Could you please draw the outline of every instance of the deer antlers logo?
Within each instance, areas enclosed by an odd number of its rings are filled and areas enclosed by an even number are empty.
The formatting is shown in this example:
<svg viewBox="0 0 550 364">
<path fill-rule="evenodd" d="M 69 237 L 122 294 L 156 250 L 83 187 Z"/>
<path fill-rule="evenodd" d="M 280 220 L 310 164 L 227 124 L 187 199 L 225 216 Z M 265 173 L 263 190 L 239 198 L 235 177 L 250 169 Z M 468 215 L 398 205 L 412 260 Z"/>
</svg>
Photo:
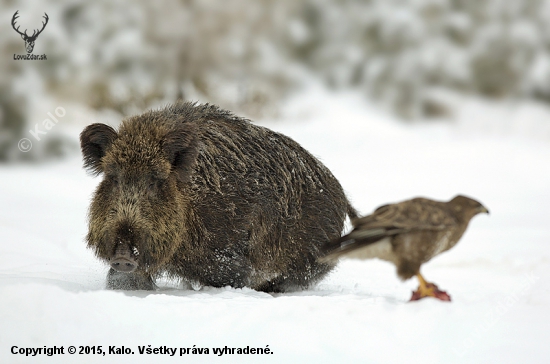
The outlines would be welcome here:
<svg viewBox="0 0 550 364">
<path fill-rule="evenodd" d="M 20 34 L 25 43 L 26 50 L 28 54 L 32 53 L 34 46 L 36 40 L 39 34 L 43 31 L 47 24 L 49 19 L 47 14 L 44 13 L 45 22 L 41 22 L 43 23 L 42 29 L 38 30 L 34 30 L 32 35 L 30 37 L 27 33 L 27 30 L 23 33 L 19 31 L 19 25 L 16 29 L 16 20 L 19 16 L 17 10 L 12 18 L 11 24 L 13 28 L 16 32 Z"/>
</svg>

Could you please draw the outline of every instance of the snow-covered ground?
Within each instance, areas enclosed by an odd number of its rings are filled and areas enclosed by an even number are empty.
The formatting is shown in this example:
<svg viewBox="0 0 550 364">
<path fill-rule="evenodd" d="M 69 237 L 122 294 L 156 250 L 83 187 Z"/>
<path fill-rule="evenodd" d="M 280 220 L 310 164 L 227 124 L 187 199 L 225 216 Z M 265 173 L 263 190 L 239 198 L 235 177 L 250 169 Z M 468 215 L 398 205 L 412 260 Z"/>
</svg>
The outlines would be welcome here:
<svg viewBox="0 0 550 364">
<path fill-rule="evenodd" d="M 546 363 L 550 354 L 550 111 L 536 105 L 489 103 L 470 99 L 462 99 L 452 122 L 415 123 L 405 124 L 371 108 L 356 94 L 330 94 L 316 90 L 290 101 L 279 120 L 267 121 L 263 124 L 292 137 L 319 158 L 333 171 L 360 212 L 366 215 L 379 205 L 419 196 L 447 200 L 459 193 L 473 196 L 490 209 L 491 215 L 476 216 L 458 246 L 423 266 L 423 274 L 453 296 L 451 304 L 430 299 L 407 303 L 416 281 L 399 282 L 394 267 L 382 261 L 342 261 L 336 270 L 317 286 L 306 291 L 272 295 L 245 289 L 203 287 L 200 291 L 179 289 L 171 282 L 162 282 L 157 292 L 114 292 L 103 289 L 107 268 L 85 248 L 86 212 L 92 191 L 99 180 L 86 175 L 77 156 L 56 164 L 0 166 L 0 363 L 68 362 L 163 362 L 382 363 L 392 362 L 453 363 Z M 135 355 L 71 355 L 66 352 L 72 346 L 101 346 L 104 352 L 111 346 L 131 348 Z M 11 354 L 12 347 L 34 348 L 63 346 L 65 355 L 28 357 Z M 216 355 L 212 349 L 227 347 L 269 348 L 272 354 Z M 139 346 L 178 348 L 175 356 L 139 354 Z M 209 348 L 209 354 L 192 354 L 194 348 Z M 180 358 L 180 348 L 192 348 Z"/>
</svg>

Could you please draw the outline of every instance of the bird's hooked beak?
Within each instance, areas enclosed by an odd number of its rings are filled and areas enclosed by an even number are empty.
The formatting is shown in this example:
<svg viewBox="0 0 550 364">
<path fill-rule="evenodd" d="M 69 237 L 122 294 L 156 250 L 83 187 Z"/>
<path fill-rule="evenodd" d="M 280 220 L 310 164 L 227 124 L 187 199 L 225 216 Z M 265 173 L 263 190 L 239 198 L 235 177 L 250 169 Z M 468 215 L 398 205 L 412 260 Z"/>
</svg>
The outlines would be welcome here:
<svg viewBox="0 0 550 364">
<path fill-rule="evenodd" d="M 489 214 L 489 210 L 485 207 L 481 205 L 478 209 L 478 213 L 484 213 Z"/>
</svg>

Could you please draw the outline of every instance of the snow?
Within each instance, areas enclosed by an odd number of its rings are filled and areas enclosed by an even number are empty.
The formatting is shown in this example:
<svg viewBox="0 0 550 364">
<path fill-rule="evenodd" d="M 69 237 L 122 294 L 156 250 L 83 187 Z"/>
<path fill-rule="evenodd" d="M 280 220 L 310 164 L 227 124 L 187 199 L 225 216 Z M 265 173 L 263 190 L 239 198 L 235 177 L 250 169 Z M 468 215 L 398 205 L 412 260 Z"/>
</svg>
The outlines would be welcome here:
<svg viewBox="0 0 550 364">
<path fill-rule="evenodd" d="M 362 96 L 352 92 L 332 94 L 315 88 L 288 101 L 279 120 L 265 120 L 262 124 L 290 136 L 323 161 L 340 181 L 355 206 L 365 215 L 381 204 L 421 196 L 447 201 L 460 192 L 480 200 L 492 213 L 475 217 L 459 245 L 423 266 L 424 276 L 452 294 L 452 303 L 427 299 L 412 303 L 406 302 L 418 282 L 398 280 L 393 266 L 383 261 L 343 261 L 331 275 L 310 290 L 283 294 L 269 294 L 247 289 L 196 287 L 183 289 L 170 281 L 160 281 L 157 292 L 125 292 L 104 290 L 107 268 L 85 247 L 86 215 L 90 197 L 99 180 L 85 175 L 78 156 L 50 164 L 0 166 L 0 177 L 0 359 L 1 363 L 70 362 L 179 362 L 354 363 L 420 362 L 425 363 L 547 362 L 550 352 L 550 249 L 550 191 L 550 137 L 548 126 L 550 111 L 535 104 L 491 103 L 471 98 L 454 99 L 461 105 L 452 122 L 412 123 L 398 121 L 368 105 Z M 124 346 L 134 351 L 135 355 L 66 355 L 28 357 L 10 354 L 13 345 L 24 348 L 71 346 Z M 183 358 L 138 353 L 138 346 L 179 348 L 205 348 L 209 348 L 209 354 L 184 354 Z M 269 347 L 273 354 L 255 355 L 214 355 L 213 348 Z"/>
</svg>

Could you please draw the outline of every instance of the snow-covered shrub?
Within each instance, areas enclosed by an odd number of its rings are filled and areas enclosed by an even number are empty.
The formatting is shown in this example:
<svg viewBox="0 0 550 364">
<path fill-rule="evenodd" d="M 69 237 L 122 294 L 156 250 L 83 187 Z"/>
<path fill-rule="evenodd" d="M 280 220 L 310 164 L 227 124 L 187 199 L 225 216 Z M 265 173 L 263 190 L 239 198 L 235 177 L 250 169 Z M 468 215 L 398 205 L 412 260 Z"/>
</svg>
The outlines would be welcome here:
<svg viewBox="0 0 550 364">
<path fill-rule="evenodd" d="M 532 97 L 550 102 L 550 0 L 303 0 L 221 1 L 209 0 L 157 1 L 135 0 L 81 2 L 45 0 L 39 3 L 1 3 L 2 19 L 9 19 L 19 9 L 21 26 L 32 29 L 46 11 L 51 21 L 36 43 L 35 54 L 47 53 L 47 62 L 20 62 L 9 59 L 11 54 L 24 52 L 23 42 L 7 21 L 0 23 L 0 48 L 6 57 L 1 60 L 3 103 L 0 139 L 0 159 L 12 155 L 13 141 L 28 125 L 20 126 L 33 114 L 44 114 L 40 100 L 46 98 L 76 103 L 95 110 L 109 109 L 123 115 L 141 112 L 145 109 L 172 102 L 179 98 L 215 103 L 241 114 L 255 118 L 276 113 L 278 103 L 288 94 L 313 78 L 321 79 L 334 88 L 360 87 L 369 96 L 405 118 L 445 115 L 453 111 L 432 90 L 443 88 L 493 97 Z M 38 76 L 41 88 L 34 87 Z M 11 92 L 27 88 L 27 93 Z"/>
<path fill-rule="evenodd" d="M 550 2 L 545 0 L 510 1 L 498 0 L 473 1 L 463 0 L 340 0 L 310 0 L 304 7 L 317 16 L 315 22 L 306 22 L 308 34 L 316 34 L 315 47 L 310 47 L 308 62 L 331 86 L 346 87 L 359 84 L 363 86 L 369 95 L 404 117 L 430 116 L 433 111 L 445 109 L 445 105 L 437 105 L 430 91 L 431 87 L 441 87 L 480 94 L 487 97 L 520 96 L 548 98 L 550 89 L 547 82 L 550 78 L 549 47 Z"/>
</svg>

